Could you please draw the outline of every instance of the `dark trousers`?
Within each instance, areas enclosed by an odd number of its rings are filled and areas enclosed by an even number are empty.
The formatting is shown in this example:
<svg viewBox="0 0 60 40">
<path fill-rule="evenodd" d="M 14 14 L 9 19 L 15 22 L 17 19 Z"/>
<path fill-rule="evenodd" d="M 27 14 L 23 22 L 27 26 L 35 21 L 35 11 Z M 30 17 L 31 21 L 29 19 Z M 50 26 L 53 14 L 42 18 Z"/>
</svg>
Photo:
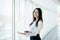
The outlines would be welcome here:
<svg viewBox="0 0 60 40">
<path fill-rule="evenodd" d="M 32 36 L 31 35 L 30 40 L 41 40 L 41 37 L 40 39 L 39 34 L 36 35 L 38 36 Z"/>
</svg>

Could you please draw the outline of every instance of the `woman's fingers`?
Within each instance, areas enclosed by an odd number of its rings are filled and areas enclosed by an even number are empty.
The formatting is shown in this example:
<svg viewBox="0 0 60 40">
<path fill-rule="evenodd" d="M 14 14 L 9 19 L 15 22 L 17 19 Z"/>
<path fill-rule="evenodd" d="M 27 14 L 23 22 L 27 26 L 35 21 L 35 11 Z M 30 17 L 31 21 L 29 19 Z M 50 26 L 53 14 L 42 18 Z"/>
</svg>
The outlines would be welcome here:
<svg viewBox="0 0 60 40">
<path fill-rule="evenodd" d="M 17 33 L 22 34 L 20 32 Z"/>
<path fill-rule="evenodd" d="M 26 35 L 25 33 L 18 32 L 19 34 Z"/>
</svg>

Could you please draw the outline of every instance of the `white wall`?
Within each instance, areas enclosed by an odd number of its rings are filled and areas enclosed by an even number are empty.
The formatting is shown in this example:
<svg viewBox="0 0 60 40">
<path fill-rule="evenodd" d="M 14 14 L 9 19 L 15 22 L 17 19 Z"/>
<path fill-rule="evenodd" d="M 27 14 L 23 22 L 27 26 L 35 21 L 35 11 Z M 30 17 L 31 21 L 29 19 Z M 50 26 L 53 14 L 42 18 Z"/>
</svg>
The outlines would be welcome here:
<svg viewBox="0 0 60 40">
<path fill-rule="evenodd" d="M 60 5 L 57 5 L 57 12 L 58 10 L 57 17 L 57 22 L 58 20 L 57 25 L 58 25 L 57 30 L 57 36 L 58 40 L 60 40 Z"/>
<path fill-rule="evenodd" d="M 12 40 L 12 0 L 0 0 L 0 40 Z"/>
<path fill-rule="evenodd" d="M 44 25 L 42 30 L 41 37 L 43 35 L 44 36 L 54 27 L 56 26 L 56 21 L 57 17 L 56 19 L 57 13 L 57 5 L 55 4 L 54 3 L 52 0 L 46 1 L 48 0 L 43 1 L 45 0 L 43 0 L 42 5 L 44 8 L 41 9 L 43 9 L 43 13 Z"/>
</svg>

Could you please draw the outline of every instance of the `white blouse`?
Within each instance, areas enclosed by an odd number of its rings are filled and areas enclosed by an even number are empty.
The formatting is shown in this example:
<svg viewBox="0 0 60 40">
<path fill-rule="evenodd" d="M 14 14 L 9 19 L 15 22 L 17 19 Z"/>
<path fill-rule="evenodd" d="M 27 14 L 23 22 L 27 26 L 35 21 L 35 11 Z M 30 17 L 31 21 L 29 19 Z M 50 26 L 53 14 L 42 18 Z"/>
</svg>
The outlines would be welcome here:
<svg viewBox="0 0 60 40">
<path fill-rule="evenodd" d="M 38 27 L 36 27 L 36 21 L 29 27 L 27 31 L 31 31 L 33 33 L 27 33 L 26 36 L 35 36 L 40 33 L 41 29 L 43 26 L 43 22 L 40 20 L 38 23 Z"/>
</svg>

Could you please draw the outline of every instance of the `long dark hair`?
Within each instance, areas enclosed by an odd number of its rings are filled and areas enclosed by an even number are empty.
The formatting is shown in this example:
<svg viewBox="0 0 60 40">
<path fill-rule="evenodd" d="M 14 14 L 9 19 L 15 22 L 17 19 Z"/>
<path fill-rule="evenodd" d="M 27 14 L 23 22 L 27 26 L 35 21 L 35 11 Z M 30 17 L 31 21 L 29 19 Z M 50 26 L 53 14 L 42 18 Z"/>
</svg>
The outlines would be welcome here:
<svg viewBox="0 0 60 40">
<path fill-rule="evenodd" d="M 42 14 L 42 10 L 40 8 L 35 8 L 33 12 L 33 20 L 30 24 L 29 26 L 31 26 L 34 22 L 35 20 L 36 22 L 36 18 L 34 17 L 34 13 L 36 9 L 38 10 L 38 15 L 39 13 L 38 20 L 36 23 L 36 28 L 38 26 L 38 22 L 41 20 L 43 23 Z"/>
</svg>

